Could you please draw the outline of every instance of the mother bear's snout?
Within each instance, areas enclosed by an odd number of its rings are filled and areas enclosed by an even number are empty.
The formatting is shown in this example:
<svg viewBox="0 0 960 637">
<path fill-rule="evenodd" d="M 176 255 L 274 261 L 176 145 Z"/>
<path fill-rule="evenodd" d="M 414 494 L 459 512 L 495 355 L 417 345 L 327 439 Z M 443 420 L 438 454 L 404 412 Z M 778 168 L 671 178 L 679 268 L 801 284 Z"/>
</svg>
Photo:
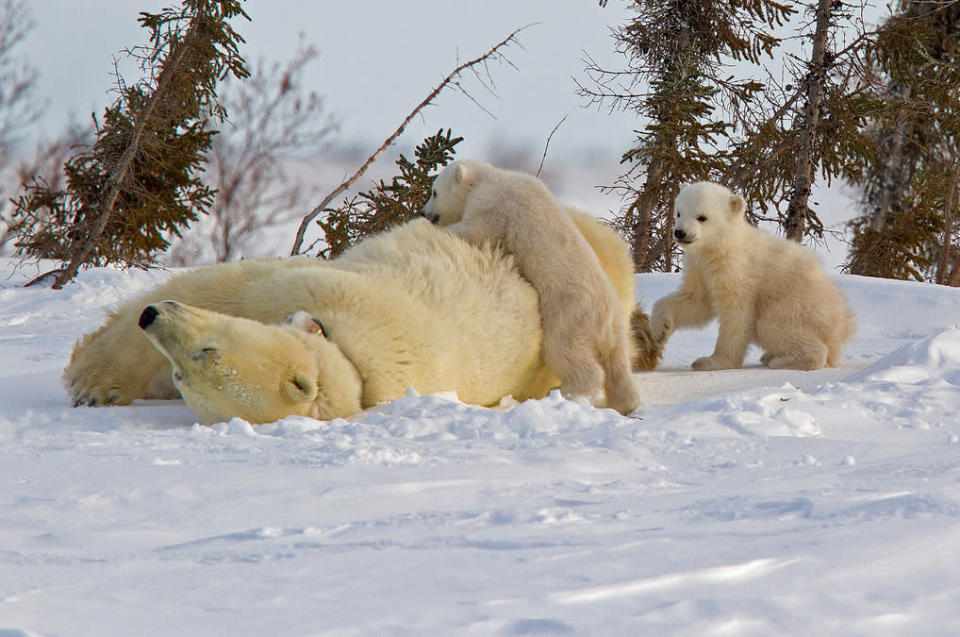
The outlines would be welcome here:
<svg viewBox="0 0 960 637">
<path fill-rule="evenodd" d="M 159 313 L 155 307 L 151 305 L 146 307 L 141 313 L 138 320 L 139 327 L 144 330 L 148 328 L 155 320 Z"/>
</svg>

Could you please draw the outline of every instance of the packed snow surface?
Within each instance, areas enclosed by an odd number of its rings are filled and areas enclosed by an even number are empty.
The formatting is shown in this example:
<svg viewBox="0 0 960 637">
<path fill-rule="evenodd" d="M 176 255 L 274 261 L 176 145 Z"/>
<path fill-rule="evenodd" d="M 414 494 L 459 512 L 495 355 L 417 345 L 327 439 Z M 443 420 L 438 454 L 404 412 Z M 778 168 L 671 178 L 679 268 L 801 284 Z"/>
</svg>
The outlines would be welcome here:
<svg viewBox="0 0 960 637">
<path fill-rule="evenodd" d="M 72 408 L 59 380 L 75 339 L 101 324 L 108 309 L 169 276 L 166 272 L 87 271 L 63 291 L 16 287 L 30 277 L 7 260 L 0 267 L 0 636 L 268 635 L 960 635 L 960 289 L 846 276 L 838 278 L 858 316 L 858 330 L 839 369 L 806 372 L 762 370 L 755 350 L 741 371 L 692 372 L 688 364 L 712 351 L 715 329 L 677 333 L 670 342 L 661 370 L 635 376 L 646 407 L 631 419 L 554 396 L 492 410 L 461 404 L 454 395 L 407 396 L 348 419 L 325 422 L 296 417 L 256 427 L 239 419 L 204 427 L 180 401 L 142 401 L 128 407 Z M 646 307 L 680 283 L 675 275 L 640 275 L 636 287 Z"/>
</svg>

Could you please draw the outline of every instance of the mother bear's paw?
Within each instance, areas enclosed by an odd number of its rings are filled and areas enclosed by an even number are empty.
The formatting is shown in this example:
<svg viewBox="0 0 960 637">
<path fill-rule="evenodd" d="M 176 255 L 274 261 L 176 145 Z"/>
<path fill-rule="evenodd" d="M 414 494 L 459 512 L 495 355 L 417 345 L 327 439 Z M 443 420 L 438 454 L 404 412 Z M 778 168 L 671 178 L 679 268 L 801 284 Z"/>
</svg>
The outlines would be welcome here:
<svg viewBox="0 0 960 637">
<path fill-rule="evenodd" d="M 71 398 L 73 406 L 89 406 L 93 407 L 123 405 L 131 403 L 130 399 L 124 399 L 122 389 L 115 385 L 98 386 L 94 384 L 88 384 L 86 377 L 76 379 L 64 379 Z"/>
<path fill-rule="evenodd" d="M 165 367 L 163 359 L 136 330 L 125 328 L 122 321 L 115 316 L 106 326 L 80 340 L 73 350 L 70 362 L 64 371 L 62 380 L 75 406 L 84 405 L 93 406 L 128 405 L 136 398 L 172 398 L 178 396 L 169 379 L 169 368 Z"/>
</svg>

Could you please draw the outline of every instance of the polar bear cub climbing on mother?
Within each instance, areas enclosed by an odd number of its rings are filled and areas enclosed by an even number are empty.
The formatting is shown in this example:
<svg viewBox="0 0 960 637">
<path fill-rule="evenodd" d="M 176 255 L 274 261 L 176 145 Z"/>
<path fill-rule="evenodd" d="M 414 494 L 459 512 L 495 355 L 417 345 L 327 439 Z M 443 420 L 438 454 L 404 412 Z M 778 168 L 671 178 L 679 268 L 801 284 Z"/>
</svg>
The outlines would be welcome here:
<svg viewBox="0 0 960 637">
<path fill-rule="evenodd" d="M 694 370 L 741 368 L 748 345 L 754 343 L 764 349 L 761 363 L 772 368 L 809 370 L 838 365 L 841 348 L 854 329 L 854 318 L 841 291 L 827 275 L 814 255 L 797 243 L 773 236 L 750 225 L 744 218 L 745 200 L 724 187 L 708 181 L 683 186 L 675 201 L 676 219 L 674 234 L 683 251 L 684 276 L 679 290 L 657 301 L 653 309 L 650 323 L 653 339 L 665 339 L 677 328 L 704 326 L 715 317 L 719 322 L 719 333 L 713 354 L 693 361 Z"/>
<path fill-rule="evenodd" d="M 544 184 L 533 176 L 498 168 L 483 162 L 459 160 L 446 167 L 435 179 L 431 195 L 423 210 L 425 217 L 472 244 L 494 243 L 512 254 L 522 274 L 539 293 L 543 332 L 543 357 L 561 380 L 561 392 L 568 396 L 593 399 L 603 387 L 608 406 L 626 414 L 637 408 L 639 401 L 630 373 L 631 353 L 625 316 L 611 282 L 604 274 L 597 256 L 577 228 L 567 210 L 556 201 Z"/>
</svg>

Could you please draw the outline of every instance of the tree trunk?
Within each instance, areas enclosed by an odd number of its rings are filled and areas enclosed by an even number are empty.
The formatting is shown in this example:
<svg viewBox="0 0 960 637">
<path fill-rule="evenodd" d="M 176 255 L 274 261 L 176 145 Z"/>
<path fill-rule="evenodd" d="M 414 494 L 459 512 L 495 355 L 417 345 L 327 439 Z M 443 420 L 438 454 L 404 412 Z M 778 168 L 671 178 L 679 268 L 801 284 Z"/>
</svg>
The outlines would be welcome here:
<svg viewBox="0 0 960 637">
<path fill-rule="evenodd" d="M 958 181 L 960 181 L 960 167 L 956 166 L 950 176 L 950 183 L 944 207 L 944 223 L 943 242 L 937 270 L 936 282 L 941 284 L 946 282 L 949 276 L 948 269 L 949 259 L 952 246 L 954 213 L 956 206 L 958 186 Z"/>
<path fill-rule="evenodd" d="M 814 170 L 813 147 L 817 140 L 821 104 L 827 76 L 826 51 L 827 40 L 831 26 L 831 6 L 834 0 L 819 0 L 816 12 L 816 24 L 809 70 L 806 77 L 806 103 L 803 110 L 797 155 L 797 164 L 792 186 L 792 193 L 784 224 L 784 228 L 787 238 L 799 242 L 803 239 L 806 227 L 806 220 Z"/>
<path fill-rule="evenodd" d="M 634 220 L 631 236 L 631 247 L 636 271 L 644 272 L 650 271 L 656 261 L 654 251 L 652 231 L 653 227 L 653 214 L 657 201 L 657 197 L 651 195 L 656 184 L 660 182 L 663 172 L 661 163 L 658 162 L 648 168 L 647 177 L 643 187 L 633 205 Z"/>
<path fill-rule="evenodd" d="M 668 164 L 661 158 L 665 157 L 678 158 L 681 154 L 675 137 L 667 136 L 661 130 L 656 136 L 654 147 L 661 150 L 656 154 L 662 159 L 656 159 L 647 169 L 647 177 L 640 195 L 634 205 L 639 218 L 638 222 L 634 224 L 632 245 L 635 268 L 641 272 L 649 272 L 662 254 L 666 272 L 670 272 L 672 263 L 673 202 L 676 192 L 675 188 L 671 191 L 672 197 L 667 204 L 663 226 L 663 235 L 658 240 L 653 236 L 654 214 L 661 196 L 657 194 L 668 170 Z M 672 52 L 673 57 L 669 61 L 670 72 L 681 76 L 687 73 L 684 63 L 691 48 L 691 30 L 686 26 L 680 30 Z M 661 112 L 659 116 L 660 122 L 668 121 L 673 118 L 683 119 L 676 115 L 677 105 L 672 105 L 668 114 Z"/>
</svg>

